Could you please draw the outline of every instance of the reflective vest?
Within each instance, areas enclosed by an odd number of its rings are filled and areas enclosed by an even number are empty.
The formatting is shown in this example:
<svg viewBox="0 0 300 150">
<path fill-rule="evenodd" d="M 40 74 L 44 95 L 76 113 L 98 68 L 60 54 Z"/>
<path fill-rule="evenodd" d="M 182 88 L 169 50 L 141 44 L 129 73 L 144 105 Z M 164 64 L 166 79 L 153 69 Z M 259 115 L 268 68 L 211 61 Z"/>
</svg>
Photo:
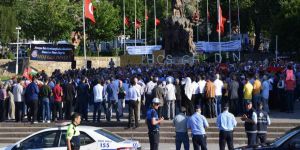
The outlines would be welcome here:
<svg viewBox="0 0 300 150">
<path fill-rule="evenodd" d="M 248 133 L 257 133 L 257 125 L 253 123 L 247 122 L 245 122 L 245 131 Z M 255 112 L 253 108 L 251 109 L 247 112 L 246 113 L 247 118 L 252 119 L 253 113 Z"/>
<path fill-rule="evenodd" d="M 267 133 L 267 128 L 268 124 L 267 117 L 268 114 L 264 111 L 262 110 L 258 110 L 257 113 L 257 133 Z"/>
</svg>

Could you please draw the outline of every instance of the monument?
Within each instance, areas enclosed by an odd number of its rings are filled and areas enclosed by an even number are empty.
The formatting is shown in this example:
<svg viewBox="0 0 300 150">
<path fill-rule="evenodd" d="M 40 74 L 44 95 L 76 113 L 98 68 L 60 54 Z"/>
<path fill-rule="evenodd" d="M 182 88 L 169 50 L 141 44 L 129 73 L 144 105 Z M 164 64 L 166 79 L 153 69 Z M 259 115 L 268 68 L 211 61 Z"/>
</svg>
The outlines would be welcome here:
<svg viewBox="0 0 300 150">
<path fill-rule="evenodd" d="M 187 55 L 192 56 L 196 53 L 196 47 L 193 41 L 193 26 L 194 26 L 200 23 L 199 11 L 196 9 L 197 1 L 198 0 L 172 0 L 172 16 L 169 16 L 171 17 L 165 19 L 163 23 L 163 40 L 164 38 L 163 47 L 162 47 L 165 51 L 165 56 L 169 55 L 177 57 L 183 56 Z"/>
</svg>

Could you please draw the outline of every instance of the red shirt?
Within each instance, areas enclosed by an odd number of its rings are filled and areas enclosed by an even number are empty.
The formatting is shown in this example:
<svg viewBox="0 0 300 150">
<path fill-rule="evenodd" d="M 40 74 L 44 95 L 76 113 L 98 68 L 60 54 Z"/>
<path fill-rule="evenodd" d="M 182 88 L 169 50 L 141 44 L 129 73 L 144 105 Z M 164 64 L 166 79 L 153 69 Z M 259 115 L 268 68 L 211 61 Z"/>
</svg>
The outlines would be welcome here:
<svg viewBox="0 0 300 150">
<path fill-rule="evenodd" d="M 62 100 L 62 90 L 61 86 L 57 84 L 56 86 L 55 84 L 55 88 L 54 86 L 53 91 L 54 101 L 59 102 L 63 101 Z"/>
</svg>

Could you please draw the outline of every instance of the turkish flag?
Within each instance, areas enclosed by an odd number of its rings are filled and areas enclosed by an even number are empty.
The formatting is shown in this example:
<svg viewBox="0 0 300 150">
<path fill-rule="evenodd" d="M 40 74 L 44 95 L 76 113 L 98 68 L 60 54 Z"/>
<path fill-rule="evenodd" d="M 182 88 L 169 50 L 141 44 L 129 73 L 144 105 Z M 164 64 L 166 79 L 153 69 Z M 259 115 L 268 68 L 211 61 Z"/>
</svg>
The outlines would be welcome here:
<svg viewBox="0 0 300 150">
<path fill-rule="evenodd" d="M 94 8 L 91 2 L 91 0 L 85 0 L 85 7 L 84 5 L 85 13 L 85 18 L 86 18 L 90 19 L 94 24 L 95 22 L 95 20 L 93 12 L 94 12 Z"/>
<path fill-rule="evenodd" d="M 158 26 L 160 24 L 160 20 L 156 18 L 155 19 L 155 26 Z"/>
<path fill-rule="evenodd" d="M 128 16 L 126 16 L 124 20 L 124 24 L 128 27 L 130 26 L 130 20 Z"/>
<path fill-rule="evenodd" d="M 146 12 L 145 17 L 145 19 L 147 22 L 149 18 Z"/>
<path fill-rule="evenodd" d="M 226 17 L 225 19 L 222 15 L 222 10 L 220 6 L 219 7 L 218 22 L 216 31 L 219 33 L 219 32 L 224 33 L 224 24 L 226 21 Z"/>
<path fill-rule="evenodd" d="M 141 27 L 141 21 L 137 19 L 135 25 L 136 30 L 137 29 Z"/>
</svg>

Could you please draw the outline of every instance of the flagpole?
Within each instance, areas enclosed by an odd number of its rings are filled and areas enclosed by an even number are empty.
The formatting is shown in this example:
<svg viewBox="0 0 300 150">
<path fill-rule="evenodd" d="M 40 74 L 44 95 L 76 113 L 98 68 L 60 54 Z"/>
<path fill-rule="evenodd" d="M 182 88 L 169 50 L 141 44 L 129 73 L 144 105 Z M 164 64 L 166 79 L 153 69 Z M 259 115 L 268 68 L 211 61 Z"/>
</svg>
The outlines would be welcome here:
<svg viewBox="0 0 300 150">
<path fill-rule="evenodd" d="M 136 35 L 137 37 L 136 33 L 137 35 L 136 30 L 137 26 L 136 25 L 136 0 L 135 1 L 134 6 L 135 4 L 134 8 L 135 6 L 135 28 L 134 26 L 135 32 L 135 47 L 136 45 Z"/>
<path fill-rule="evenodd" d="M 123 42 L 124 46 L 123 44 L 124 48 L 123 51 L 124 49 L 124 54 L 125 56 L 126 48 L 126 35 L 125 22 L 126 17 L 125 10 L 125 0 L 123 0 L 123 25 L 124 37 Z"/>
<path fill-rule="evenodd" d="M 155 47 L 157 44 L 157 39 L 156 26 L 156 0 L 154 0 L 154 18 L 155 22 L 154 20 L 155 28 Z"/>
<path fill-rule="evenodd" d="M 231 23 L 231 0 L 229 0 L 229 32 L 230 42 L 232 37 Z"/>
<path fill-rule="evenodd" d="M 241 39 L 240 26 L 240 15 L 239 4 L 239 0 L 237 0 L 238 14 L 238 23 L 239 27 L 238 30 L 240 40 L 239 38 L 240 41 Z"/>
<path fill-rule="evenodd" d="M 145 46 L 147 46 L 147 15 L 148 17 L 147 12 L 147 0 L 145 0 Z"/>
<path fill-rule="evenodd" d="M 83 40 L 84 53 L 85 67 L 86 68 L 87 68 L 87 64 L 86 49 L 86 41 L 85 26 L 85 0 L 83 0 L 83 35 L 84 33 Z"/>
<path fill-rule="evenodd" d="M 207 7 L 206 5 L 207 9 L 207 32 L 208 44 L 210 40 L 209 35 L 209 15 L 208 17 L 209 13 L 209 10 L 208 5 L 209 7 L 208 2 L 208 0 L 207 1 Z"/>
<path fill-rule="evenodd" d="M 199 24 L 197 22 L 197 29 L 196 27 L 197 31 L 197 43 L 199 40 L 199 33 L 198 35 L 199 31 Z M 197 3 L 196 8 L 198 12 L 198 0 L 196 1 Z"/>
<path fill-rule="evenodd" d="M 168 0 L 166 0 L 166 15 L 168 18 Z"/>
<path fill-rule="evenodd" d="M 220 13 L 220 2 L 221 1 L 217 0 L 217 4 L 218 16 L 218 30 L 219 28 L 218 37 L 219 45 L 218 43 L 219 49 L 219 54 L 221 58 L 221 44 L 220 46 L 221 42 L 221 25 L 222 21 L 221 20 L 222 18 L 220 17 L 222 17 Z"/>
</svg>

